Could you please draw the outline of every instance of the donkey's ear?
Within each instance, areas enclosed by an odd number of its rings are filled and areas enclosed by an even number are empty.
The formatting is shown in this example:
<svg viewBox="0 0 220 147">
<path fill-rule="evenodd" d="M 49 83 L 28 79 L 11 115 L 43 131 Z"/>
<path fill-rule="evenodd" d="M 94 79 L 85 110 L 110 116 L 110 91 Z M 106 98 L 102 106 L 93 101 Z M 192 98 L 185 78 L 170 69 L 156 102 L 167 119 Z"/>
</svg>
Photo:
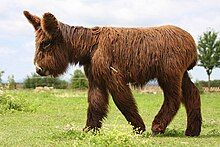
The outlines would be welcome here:
<svg viewBox="0 0 220 147">
<path fill-rule="evenodd" d="M 48 36 L 53 38 L 60 35 L 61 34 L 58 24 L 58 22 L 54 15 L 50 13 L 46 13 L 43 15 L 43 19 L 41 21 L 41 25 L 43 30 Z"/>
<path fill-rule="evenodd" d="M 23 11 L 23 13 L 28 20 L 33 26 L 36 31 L 40 26 L 41 19 L 37 16 L 31 14 L 27 11 Z"/>
</svg>

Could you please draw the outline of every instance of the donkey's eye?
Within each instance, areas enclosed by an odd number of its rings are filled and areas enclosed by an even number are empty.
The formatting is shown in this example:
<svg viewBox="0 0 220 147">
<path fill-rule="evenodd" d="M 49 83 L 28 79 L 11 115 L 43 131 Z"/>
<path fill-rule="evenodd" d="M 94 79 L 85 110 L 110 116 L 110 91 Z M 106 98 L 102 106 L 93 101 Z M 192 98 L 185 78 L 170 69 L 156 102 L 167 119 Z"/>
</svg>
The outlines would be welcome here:
<svg viewBox="0 0 220 147">
<path fill-rule="evenodd" d="M 40 48 L 43 52 L 44 51 L 51 45 L 51 41 L 45 41 L 41 43 Z"/>
</svg>

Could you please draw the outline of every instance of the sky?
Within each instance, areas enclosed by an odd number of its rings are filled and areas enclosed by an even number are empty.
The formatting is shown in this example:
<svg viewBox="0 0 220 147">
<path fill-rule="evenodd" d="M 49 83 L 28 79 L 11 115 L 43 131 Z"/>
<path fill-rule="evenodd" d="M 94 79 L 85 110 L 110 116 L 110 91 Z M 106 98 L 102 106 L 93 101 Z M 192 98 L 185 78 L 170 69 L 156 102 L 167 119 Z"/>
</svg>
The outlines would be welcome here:
<svg viewBox="0 0 220 147">
<path fill-rule="evenodd" d="M 204 32 L 211 28 L 218 32 L 220 31 L 220 0 L 142 0 L 9 0 L 0 0 L 0 70 L 4 70 L 3 81 L 7 81 L 8 75 L 14 75 L 17 82 L 21 82 L 25 78 L 35 72 L 35 68 L 33 64 L 34 50 L 34 38 L 35 36 L 33 27 L 28 22 L 24 16 L 22 11 L 26 10 L 40 17 L 46 12 L 50 12 L 55 15 L 59 21 L 72 25 L 91 27 L 95 26 L 136 27 L 145 27 L 165 25 L 169 24 L 178 26 L 189 32 L 194 38 L 197 43 L 199 37 Z M 207 76 L 205 70 L 201 67 L 196 67 L 189 72 L 193 80 L 207 80 Z M 68 70 L 61 78 L 68 80 L 73 72 L 79 66 L 71 66 Z M 220 68 L 214 70 L 211 76 L 211 79 L 220 79 Z"/>
</svg>

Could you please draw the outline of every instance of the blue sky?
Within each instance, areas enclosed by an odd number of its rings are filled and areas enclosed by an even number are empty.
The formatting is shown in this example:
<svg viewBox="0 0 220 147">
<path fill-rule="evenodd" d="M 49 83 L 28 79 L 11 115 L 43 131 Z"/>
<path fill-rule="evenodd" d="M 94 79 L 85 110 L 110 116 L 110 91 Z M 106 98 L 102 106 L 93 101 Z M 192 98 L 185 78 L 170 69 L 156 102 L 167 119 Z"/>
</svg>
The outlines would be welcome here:
<svg viewBox="0 0 220 147">
<path fill-rule="evenodd" d="M 212 28 L 219 32 L 220 30 L 220 9 L 219 0 L 141 0 L 32 0 L 28 1 L 20 0 L 1 0 L 0 11 L 0 69 L 5 71 L 3 78 L 5 82 L 8 76 L 13 74 L 16 81 L 21 81 L 28 75 L 35 72 L 35 68 L 33 64 L 34 50 L 34 30 L 23 15 L 23 10 L 27 10 L 34 14 L 41 16 L 46 12 L 51 12 L 56 16 L 58 20 L 71 25 L 81 25 L 86 27 L 99 26 L 112 26 L 135 27 L 140 27 L 157 26 L 167 24 L 177 25 L 192 34 L 197 43 L 199 35 L 200 35 L 209 28 Z M 200 80 L 206 80 L 207 76 L 204 69 L 200 67 L 195 67 L 190 73 L 194 81 L 197 79 Z M 220 69 L 216 69 L 211 76 L 211 79 L 220 79 Z M 72 74 L 74 69 L 79 68 L 80 67 L 70 67 L 68 71 L 62 78 L 68 79 L 70 74 Z"/>
</svg>

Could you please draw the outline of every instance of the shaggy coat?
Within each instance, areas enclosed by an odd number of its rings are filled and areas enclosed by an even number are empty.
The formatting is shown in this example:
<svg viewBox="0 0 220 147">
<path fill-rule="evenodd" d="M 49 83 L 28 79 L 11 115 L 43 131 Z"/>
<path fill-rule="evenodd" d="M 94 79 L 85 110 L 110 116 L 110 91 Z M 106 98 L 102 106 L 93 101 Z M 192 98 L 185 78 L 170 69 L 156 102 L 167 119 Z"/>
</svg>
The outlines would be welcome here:
<svg viewBox="0 0 220 147">
<path fill-rule="evenodd" d="M 160 110 L 156 116 L 152 124 L 152 131 L 154 134 L 163 133 L 179 109 L 181 101 L 184 105 L 187 113 L 187 127 L 185 134 L 189 136 L 199 136 L 201 129 L 201 119 L 200 97 L 199 92 L 195 85 L 191 82 L 187 71 L 191 69 L 196 65 L 197 59 L 197 52 L 195 42 L 190 34 L 178 27 L 167 25 L 167 26 L 143 28 L 125 28 L 103 27 L 86 28 L 82 27 L 70 26 L 58 21 L 51 13 L 45 13 L 42 18 L 33 15 L 24 10 L 24 14 L 31 24 L 34 26 L 36 35 L 36 50 L 34 62 L 37 71 L 41 76 L 50 75 L 57 76 L 65 72 L 69 64 L 78 64 L 84 66 L 85 73 L 89 81 L 88 102 L 88 110 L 85 131 L 94 130 L 101 128 L 103 119 L 107 116 L 108 108 L 108 92 L 112 95 L 113 100 L 118 108 L 138 133 L 145 131 L 145 125 L 139 113 L 131 91 L 128 85 L 129 83 L 140 86 L 144 85 L 151 79 L 156 78 L 164 93 L 164 102 Z"/>
</svg>

